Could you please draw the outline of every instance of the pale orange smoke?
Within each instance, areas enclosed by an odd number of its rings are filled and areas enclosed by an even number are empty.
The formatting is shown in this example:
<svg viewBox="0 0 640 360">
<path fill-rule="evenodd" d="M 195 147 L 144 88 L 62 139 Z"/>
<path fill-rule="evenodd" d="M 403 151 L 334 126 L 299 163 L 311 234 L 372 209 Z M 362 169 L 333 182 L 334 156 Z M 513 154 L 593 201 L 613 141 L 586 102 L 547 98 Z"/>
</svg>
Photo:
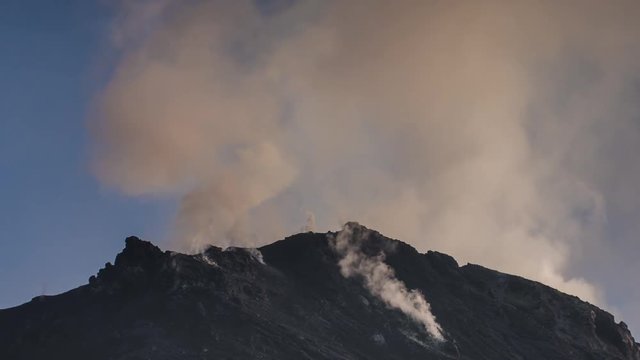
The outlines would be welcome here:
<svg viewBox="0 0 640 360">
<path fill-rule="evenodd" d="M 100 180 L 131 195 L 178 196 L 182 199 L 174 236 L 191 249 L 213 241 L 227 245 L 267 242 L 299 229 L 308 209 L 315 213 L 314 224 L 320 229 L 334 228 L 343 219 L 355 219 L 388 235 L 408 241 L 421 250 L 432 248 L 450 253 L 462 261 L 471 261 L 530 277 L 593 301 L 604 302 L 595 286 L 579 277 L 566 276 L 566 271 L 581 254 L 583 244 L 597 243 L 606 222 L 608 184 L 600 171 L 603 155 L 618 136 L 633 127 L 633 102 L 622 100 L 640 54 L 640 3 L 633 1 L 527 1 L 299 1 L 275 14 L 262 12 L 252 1 L 208 1 L 184 2 L 170 0 L 126 3 L 114 27 L 114 40 L 122 55 L 107 86 L 98 97 L 98 116 L 91 121 L 97 143 L 93 166 Z"/>
</svg>

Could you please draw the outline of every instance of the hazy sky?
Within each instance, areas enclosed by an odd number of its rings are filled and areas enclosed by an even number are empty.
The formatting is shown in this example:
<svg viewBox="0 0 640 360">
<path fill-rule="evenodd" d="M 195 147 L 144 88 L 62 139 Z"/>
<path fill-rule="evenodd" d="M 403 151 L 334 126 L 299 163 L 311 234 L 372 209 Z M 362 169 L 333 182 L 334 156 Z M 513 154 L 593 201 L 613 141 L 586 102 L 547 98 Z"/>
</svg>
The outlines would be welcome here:
<svg viewBox="0 0 640 360">
<path fill-rule="evenodd" d="M 435 249 L 452 254 L 461 262 L 472 262 L 535 279 L 611 309 L 638 330 L 640 297 L 639 281 L 640 162 L 640 62 L 640 5 L 635 1 L 311 1 L 140 0 L 93 4 L 87 1 L 11 1 L 0 4 L 1 77 L 0 86 L 0 210 L 3 235 L 0 252 L 0 306 L 15 305 L 43 292 L 54 293 L 81 284 L 120 249 L 123 237 L 134 232 L 168 247 L 190 251 L 212 241 L 222 245 L 260 245 L 299 230 L 312 215 L 319 231 L 339 228 L 341 221 L 354 220 L 408 242 L 420 250 Z"/>
<path fill-rule="evenodd" d="M 161 239 L 172 212 L 171 202 L 125 198 L 100 186 L 89 173 L 86 122 L 86 113 L 89 102 L 99 84 L 100 44 L 104 42 L 106 24 L 109 19 L 105 11 L 89 1 L 9 1 L 0 1 L 0 295 L 0 308 L 15 306 L 43 293 L 51 294 L 65 291 L 83 283 L 123 247 L 125 235 L 134 234 Z"/>
</svg>

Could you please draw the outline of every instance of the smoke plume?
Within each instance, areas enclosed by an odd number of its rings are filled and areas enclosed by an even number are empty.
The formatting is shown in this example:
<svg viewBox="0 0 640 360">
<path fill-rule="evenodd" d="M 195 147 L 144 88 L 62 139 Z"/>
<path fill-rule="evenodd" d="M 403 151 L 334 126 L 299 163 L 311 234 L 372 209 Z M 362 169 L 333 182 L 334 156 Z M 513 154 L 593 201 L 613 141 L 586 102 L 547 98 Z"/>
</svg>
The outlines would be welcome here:
<svg viewBox="0 0 640 360">
<path fill-rule="evenodd" d="M 355 276 L 362 277 L 367 288 L 372 294 L 384 301 L 387 306 L 400 310 L 412 319 L 424 325 L 426 331 L 437 341 L 444 341 L 442 330 L 435 317 L 430 310 L 430 305 L 419 290 L 408 290 L 404 284 L 396 278 L 393 269 L 384 263 L 384 253 L 374 256 L 368 256 L 362 250 L 362 244 L 368 240 L 369 231 L 354 223 L 347 223 L 335 237 L 332 242 L 333 247 L 341 258 L 339 264 L 342 275 L 347 278 Z M 358 227 L 358 232 L 354 234 L 354 227 Z"/>
<path fill-rule="evenodd" d="M 601 305 L 604 299 L 596 286 L 579 275 L 590 272 L 593 253 L 607 253 L 603 237 L 619 238 L 618 249 L 624 254 L 627 235 L 609 232 L 608 219 L 635 219 L 640 212 L 640 201 L 627 195 L 640 184 L 640 168 L 629 156 L 640 151 L 638 84 L 640 49 L 640 4 L 636 1 L 311 1 L 134 0 L 121 2 L 111 37 L 119 58 L 103 91 L 96 97 L 96 112 L 90 124 L 97 143 L 92 165 L 100 181 L 133 196 L 162 196 L 182 199 L 173 236 L 183 247 L 194 248 L 215 241 L 229 246 L 268 242 L 301 228 L 307 211 L 313 211 L 318 229 L 334 228 L 347 220 L 358 220 L 390 236 L 410 242 L 420 250 L 437 249 L 459 258 L 535 279 Z"/>
</svg>

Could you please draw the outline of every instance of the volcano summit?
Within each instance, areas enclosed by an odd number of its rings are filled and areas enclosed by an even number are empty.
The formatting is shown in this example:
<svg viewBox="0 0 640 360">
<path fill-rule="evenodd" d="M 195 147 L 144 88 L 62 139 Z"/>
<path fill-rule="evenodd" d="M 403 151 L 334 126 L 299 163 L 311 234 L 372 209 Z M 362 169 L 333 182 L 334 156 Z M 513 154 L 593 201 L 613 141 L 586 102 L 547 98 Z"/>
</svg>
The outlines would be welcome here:
<svg viewBox="0 0 640 360">
<path fill-rule="evenodd" d="M 595 306 L 536 282 L 470 264 L 461 267 L 451 256 L 432 251 L 422 254 L 403 242 L 391 239 L 355 223 L 349 223 L 338 233 L 301 233 L 258 249 L 209 247 L 200 254 L 190 255 L 161 250 L 152 244 L 134 237 L 127 238 L 125 249 L 84 285 L 60 295 L 35 297 L 30 303 L 0 311 L 0 359 L 434 359 L 640 359 L 640 348 L 623 322 L 616 323 L 613 316 Z"/>
</svg>

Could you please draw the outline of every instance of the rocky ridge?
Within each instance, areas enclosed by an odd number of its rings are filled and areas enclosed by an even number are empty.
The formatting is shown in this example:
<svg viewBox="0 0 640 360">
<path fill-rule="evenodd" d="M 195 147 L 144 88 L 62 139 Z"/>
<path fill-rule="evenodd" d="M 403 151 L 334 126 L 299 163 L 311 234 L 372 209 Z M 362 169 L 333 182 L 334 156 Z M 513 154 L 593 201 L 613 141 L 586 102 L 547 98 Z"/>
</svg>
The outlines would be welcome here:
<svg viewBox="0 0 640 360">
<path fill-rule="evenodd" d="M 616 323 L 612 315 L 599 308 L 539 283 L 471 264 L 461 266 L 450 256 L 432 251 L 422 254 L 403 242 L 387 238 L 356 224 L 351 224 L 355 231 L 353 236 L 365 236 L 361 251 L 369 256 L 380 256 L 407 288 L 423 293 L 443 331 L 445 341 L 437 341 L 421 326 L 402 312 L 387 305 L 363 286 L 363 278 L 342 276 L 338 264 L 340 259 L 332 244 L 337 233 L 301 233 L 258 249 L 209 247 L 200 254 L 190 255 L 161 250 L 149 242 L 133 237 L 127 238 L 124 250 L 84 285 L 61 295 L 38 297 L 23 305 L 0 311 L 0 359 L 475 359 L 621 359 L 640 360 L 640 348 L 623 322 Z"/>
</svg>

